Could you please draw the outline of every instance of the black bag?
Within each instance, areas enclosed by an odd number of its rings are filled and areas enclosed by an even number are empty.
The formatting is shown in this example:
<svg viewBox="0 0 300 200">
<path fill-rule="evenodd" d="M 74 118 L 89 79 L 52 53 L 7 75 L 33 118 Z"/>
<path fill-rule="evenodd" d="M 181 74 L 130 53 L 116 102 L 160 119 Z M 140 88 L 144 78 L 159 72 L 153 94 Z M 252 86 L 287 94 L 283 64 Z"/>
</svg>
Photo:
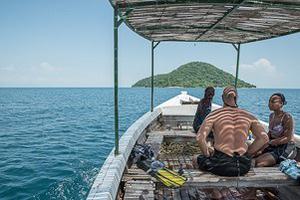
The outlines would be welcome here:
<svg viewBox="0 0 300 200">
<path fill-rule="evenodd" d="M 152 160 L 154 156 L 154 153 L 152 149 L 150 144 L 136 144 L 131 153 L 130 158 L 131 159 L 133 160 L 133 163 L 137 163 L 139 161 L 147 160 Z"/>
</svg>

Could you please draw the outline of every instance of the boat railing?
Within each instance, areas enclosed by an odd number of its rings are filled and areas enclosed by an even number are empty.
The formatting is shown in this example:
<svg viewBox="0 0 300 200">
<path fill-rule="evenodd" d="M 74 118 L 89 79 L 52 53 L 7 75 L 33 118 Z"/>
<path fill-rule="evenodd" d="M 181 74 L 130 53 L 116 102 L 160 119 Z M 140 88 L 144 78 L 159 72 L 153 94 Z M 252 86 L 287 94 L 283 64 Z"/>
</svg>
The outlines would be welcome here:
<svg viewBox="0 0 300 200">
<path fill-rule="evenodd" d="M 160 116 L 162 112 L 161 108 L 155 108 L 153 112 L 148 112 L 145 114 L 129 127 L 126 132 L 122 135 L 119 141 L 119 152 L 116 156 L 113 149 L 105 161 L 98 174 L 92 186 L 87 199 L 116 199 L 117 192 L 118 190 L 119 184 L 122 178 L 122 175 L 126 166 L 127 161 L 130 155 L 131 151 L 135 144 L 138 140 L 141 135 L 152 122 Z"/>
</svg>

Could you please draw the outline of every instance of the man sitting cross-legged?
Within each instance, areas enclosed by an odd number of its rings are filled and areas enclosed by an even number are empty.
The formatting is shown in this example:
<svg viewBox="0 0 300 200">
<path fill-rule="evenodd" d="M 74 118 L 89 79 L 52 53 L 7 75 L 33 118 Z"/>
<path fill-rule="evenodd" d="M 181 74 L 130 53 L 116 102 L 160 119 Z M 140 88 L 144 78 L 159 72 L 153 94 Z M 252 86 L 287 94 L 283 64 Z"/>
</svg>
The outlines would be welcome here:
<svg viewBox="0 0 300 200">
<path fill-rule="evenodd" d="M 214 111 L 207 116 L 199 130 L 196 138 L 203 154 L 194 157 L 193 162 L 194 166 L 202 170 L 207 171 L 220 176 L 241 176 L 247 173 L 251 166 L 251 156 L 255 154 L 259 150 L 269 141 L 268 136 L 264 129 L 257 119 L 253 115 L 246 111 L 238 108 L 236 101 L 237 99 L 237 90 L 233 87 L 226 87 L 223 92 L 222 98 L 224 103 L 223 107 Z M 250 129 L 255 138 L 254 142 L 249 147 L 246 143 L 249 132 Z M 207 142 L 207 137 L 212 130 L 214 135 L 214 146 L 209 146 Z"/>
</svg>

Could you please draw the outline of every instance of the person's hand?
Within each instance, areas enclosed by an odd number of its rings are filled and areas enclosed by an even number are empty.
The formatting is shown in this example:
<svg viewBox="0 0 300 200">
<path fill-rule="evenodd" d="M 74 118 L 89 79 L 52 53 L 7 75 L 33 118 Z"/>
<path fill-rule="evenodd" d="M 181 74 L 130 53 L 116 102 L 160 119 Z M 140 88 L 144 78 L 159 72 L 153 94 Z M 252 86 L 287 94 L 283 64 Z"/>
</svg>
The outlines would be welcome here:
<svg viewBox="0 0 300 200">
<path fill-rule="evenodd" d="M 204 153 L 203 151 L 203 155 L 206 157 L 209 157 L 213 155 L 214 151 L 214 148 L 210 146 L 209 145 Z"/>
<path fill-rule="evenodd" d="M 210 147 L 209 145 L 208 150 L 211 157 L 214 153 L 215 149 L 211 146 Z"/>
<path fill-rule="evenodd" d="M 256 157 L 262 154 L 262 151 L 259 151 L 254 154 L 250 156 Z"/>
<path fill-rule="evenodd" d="M 267 143 L 271 146 L 277 146 L 277 144 L 273 141 L 275 140 L 271 140 Z"/>
</svg>

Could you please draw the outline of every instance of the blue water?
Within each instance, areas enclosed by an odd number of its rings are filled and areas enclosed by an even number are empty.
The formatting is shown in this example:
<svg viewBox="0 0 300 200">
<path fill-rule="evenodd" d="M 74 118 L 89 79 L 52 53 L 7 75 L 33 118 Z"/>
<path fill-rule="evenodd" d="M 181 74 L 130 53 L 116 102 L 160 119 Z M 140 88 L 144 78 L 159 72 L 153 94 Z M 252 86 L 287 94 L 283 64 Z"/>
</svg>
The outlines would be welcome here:
<svg viewBox="0 0 300 200">
<path fill-rule="evenodd" d="M 87 196 L 88 192 L 99 169 L 114 145 L 113 119 L 113 89 L 94 89 L 28 89 L 5 89 L 1 88 L 0 94 L 0 199 L 83 199 Z M 275 92 L 283 92 L 286 96 L 288 103 L 284 108 L 294 116 L 296 124 L 296 131 L 300 134 L 300 90 L 292 89 L 239 89 L 239 103 L 240 107 L 247 109 L 263 120 L 267 121 L 269 113 L 267 105 L 269 96 Z M 120 92 L 120 128 L 121 134 L 138 118 L 149 110 L 150 100 L 150 90 L 142 88 L 122 88 Z M 155 89 L 155 106 L 180 93 L 181 89 L 174 88 L 170 89 Z M 184 89 L 194 96 L 202 97 L 204 89 Z M 214 102 L 221 105 L 221 89 L 217 89 Z"/>
</svg>

